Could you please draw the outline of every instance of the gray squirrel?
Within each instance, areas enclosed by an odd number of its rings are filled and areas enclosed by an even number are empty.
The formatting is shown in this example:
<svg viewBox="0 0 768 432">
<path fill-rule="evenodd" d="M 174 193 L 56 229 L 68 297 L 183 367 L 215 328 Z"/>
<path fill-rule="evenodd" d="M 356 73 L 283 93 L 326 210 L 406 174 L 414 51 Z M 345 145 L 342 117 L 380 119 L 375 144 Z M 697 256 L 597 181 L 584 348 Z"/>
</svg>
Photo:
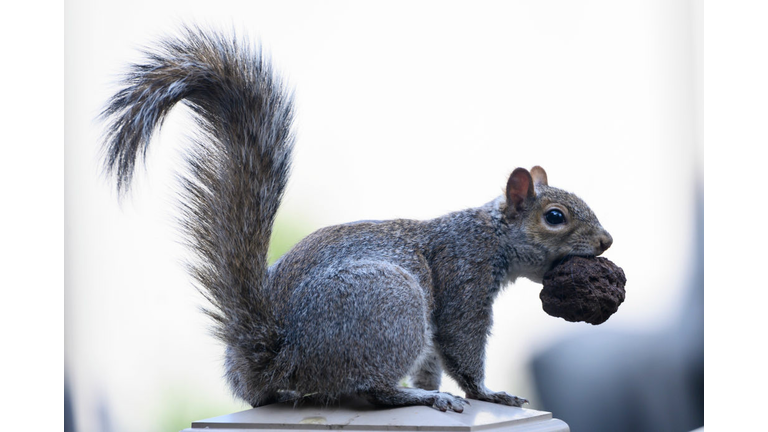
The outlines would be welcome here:
<svg viewBox="0 0 768 432">
<path fill-rule="evenodd" d="M 386 406 L 426 405 L 444 411 L 462 412 L 467 400 L 438 390 L 443 369 L 456 380 L 467 398 L 520 407 L 528 400 L 484 387 L 485 344 L 492 324 L 492 304 L 502 287 L 522 276 L 538 283 L 551 266 L 570 255 L 597 256 L 613 243 L 588 206 L 575 195 L 549 186 L 543 168 L 516 168 L 509 177 L 504 194 L 490 203 L 429 220 L 364 221 L 322 228 L 302 240 L 270 267 L 266 261 L 272 225 L 288 179 L 293 143 L 293 98 L 260 49 L 219 33 L 186 26 L 180 37 L 168 38 L 146 54 L 144 63 L 132 65 L 123 87 L 110 100 L 101 116 L 108 123 L 104 144 L 104 165 L 121 195 L 129 190 L 136 161 L 144 157 L 152 135 L 177 102 L 190 106 L 200 131 L 186 157 L 190 169 L 182 178 L 182 228 L 198 259 L 188 265 L 199 289 L 212 306 L 205 312 L 214 320 L 214 333 L 225 345 L 225 375 L 234 393 L 252 406 L 309 398 L 329 402 L 348 395 L 362 396 L 374 404 Z M 414 387 L 398 386 L 409 375 Z"/>
</svg>

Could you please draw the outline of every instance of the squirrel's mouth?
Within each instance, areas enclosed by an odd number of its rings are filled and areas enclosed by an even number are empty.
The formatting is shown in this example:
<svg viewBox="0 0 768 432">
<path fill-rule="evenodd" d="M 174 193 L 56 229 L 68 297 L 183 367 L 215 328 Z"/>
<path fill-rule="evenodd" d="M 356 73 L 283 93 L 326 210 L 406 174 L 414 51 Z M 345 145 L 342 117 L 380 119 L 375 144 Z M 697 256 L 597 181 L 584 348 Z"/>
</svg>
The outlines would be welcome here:
<svg viewBox="0 0 768 432">
<path fill-rule="evenodd" d="M 594 258 L 598 255 L 593 253 L 581 252 L 574 252 L 572 251 L 552 261 L 547 269 L 549 271 L 573 257 Z"/>
</svg>

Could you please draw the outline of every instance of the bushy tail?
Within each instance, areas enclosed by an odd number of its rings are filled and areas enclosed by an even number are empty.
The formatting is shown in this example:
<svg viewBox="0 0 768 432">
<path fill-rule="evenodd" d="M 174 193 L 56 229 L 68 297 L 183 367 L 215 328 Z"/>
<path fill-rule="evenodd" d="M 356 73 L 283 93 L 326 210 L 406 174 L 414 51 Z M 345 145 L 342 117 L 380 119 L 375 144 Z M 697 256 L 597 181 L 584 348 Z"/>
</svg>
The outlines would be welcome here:
<svg viewBox="0 0 768 432">
<path fill-rule="evenodd" d="M 293 140 L 291 127 L 293 116 L 292 96 L 284 87 L 259 49 L 254 49 L 218 34 L 186 28 L 181 38 L 167 39 L 148 54 L 145 63 L 133 65 L 124 83 L 125 87 L 112 98 L 101 116 L 108 121 L 104 161 L 107 172 L 115 178 L 120 195 L 129 189 L 137 159 L 144 157 L 154 131 L 177 102 L 182 101 L 190 107 L 200 128 L 200 134 L 188 156 L 189 172 L 183 179 L 183 228 L 199 258 L 190 265 L 192 273 L 212 307 L 206 311 L 215 321 L 215 333 L 235 354 L 256 369 L 265 367 L 279 349 L 280 339 L 273 314 L 263 291 L 267 267 L 267 252 L 273 221 L 287 181 Z M 237 377 L 229 376 L 235 386 L 239 385 Z M 239 394 L 247 389 L 234 389 Z"/>
</svg>

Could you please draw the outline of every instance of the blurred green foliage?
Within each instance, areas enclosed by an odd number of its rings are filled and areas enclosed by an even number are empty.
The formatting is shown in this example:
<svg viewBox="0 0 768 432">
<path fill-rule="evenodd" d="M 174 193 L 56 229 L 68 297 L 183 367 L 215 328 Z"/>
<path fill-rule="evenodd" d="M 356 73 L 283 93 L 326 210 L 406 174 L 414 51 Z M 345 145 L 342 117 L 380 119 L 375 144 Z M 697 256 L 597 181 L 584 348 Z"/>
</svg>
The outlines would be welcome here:
<svg viewBox="0 0 768 432">
<path fill-rule="evenodd" d="M 233 397 L 227 399 L 219 399 L 208 396 L 203 392 L 190 389 L 188 385 L 178 383 L 169 387 L 162 397 L 162 408 L 159 408 L 157 419 L 157 429 L 151 428 L 153 430 L 162 431 L 177 432 L 191 427 L 192 422 L 245 410 L 251 408 L 246 403 L 236 401 Z"/>
<path fill-rule="evenodd" d="M 268 255 L 269 265 L 271 265 L 280 257 L 291 249 L 298 242 L 317 228 L 312 224 L 302 221 L 299 217 L 288 215 L 282 215 L 278 212 L 273 228 Z"/>
</svg>

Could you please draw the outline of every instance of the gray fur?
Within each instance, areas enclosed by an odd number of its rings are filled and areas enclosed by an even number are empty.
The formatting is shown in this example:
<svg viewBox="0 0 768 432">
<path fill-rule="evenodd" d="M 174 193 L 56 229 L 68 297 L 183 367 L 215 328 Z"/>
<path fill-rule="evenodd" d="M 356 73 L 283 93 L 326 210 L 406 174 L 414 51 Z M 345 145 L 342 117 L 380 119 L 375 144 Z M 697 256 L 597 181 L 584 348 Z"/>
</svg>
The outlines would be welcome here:
<svg viewBox="0 0 768 432">
<path fill-rule="evenodd" d="M 443 368 L 471 398 L 518 406 L 527 401 L 484 386 L 485 343 L 492 324 L 492 304 L 502 286 L 522 275 L 537 281 L 554 263 L 570 254 L 597 255 L 607 247 L 609 237 L 587 206 L 572 194 L 537 183 L 534 189 L 527 170 L 517 171 L 518 196 L 511 192 L 483 206 L 457 212 L 432 220 L 365 221 L 323 228 L 306 237 L 269 269 L 265 258 L 272 225 L 287 180 L 293 139 L 291 98 L 258 50 L 253 50 L 219 35 L 188 28 L 183 38 L 166 40 L 142 65 L 134 65 L 125 88 L 114 96 L 103 116 L 110 120 L 104 165 L 114 176 L 120 193 L 129 188 L 136 159 L 145 153 L 153 132 L 176 102 L 182 101 L 191 106 L 203 134 L 187 157 L 191 172 L 184 180 L 183 227 L 199 259 L 189 267 L 202 292 L 210 301 L 217 336 L 226 344 L 226 376 L 235 394 L 254 406 L 306 397 L 327 401 L 355 393 L 381 405 L 429 405 L 441 410 L 463 411 L 464 399 L 436 391 Z M 568 226 L 552 228 L 543 222 L 542 212 L 555 201 L 573 216 Z M 420 389 L 400 389 L 396 383 L 409 374 Z"/>
</svg>

